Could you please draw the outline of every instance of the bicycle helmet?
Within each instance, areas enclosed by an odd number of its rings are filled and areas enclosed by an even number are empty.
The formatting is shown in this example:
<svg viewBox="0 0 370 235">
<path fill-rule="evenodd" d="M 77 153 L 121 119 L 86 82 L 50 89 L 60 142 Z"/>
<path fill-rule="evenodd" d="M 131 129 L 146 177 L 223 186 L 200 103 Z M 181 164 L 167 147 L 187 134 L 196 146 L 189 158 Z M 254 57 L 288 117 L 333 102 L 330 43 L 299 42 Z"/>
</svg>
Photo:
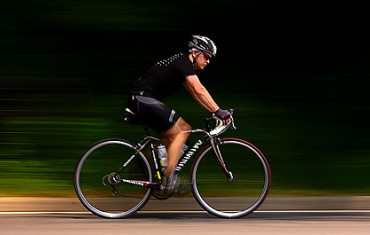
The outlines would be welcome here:
<svg viewBox="0 0 370 235">
<path fill-rule="evenodd" d="M 209 54 L 213 56 L 216 56 L 217 50 L 217 48 L 214 42 L 210 39 L 204 36 L 196 35 L 192 35 L 192 37 L 188 44 L 188 46 L 190 50 L 190 52 L 194 49 L 201 51 L 199 52 L 204 52 Z"/>
</svg>

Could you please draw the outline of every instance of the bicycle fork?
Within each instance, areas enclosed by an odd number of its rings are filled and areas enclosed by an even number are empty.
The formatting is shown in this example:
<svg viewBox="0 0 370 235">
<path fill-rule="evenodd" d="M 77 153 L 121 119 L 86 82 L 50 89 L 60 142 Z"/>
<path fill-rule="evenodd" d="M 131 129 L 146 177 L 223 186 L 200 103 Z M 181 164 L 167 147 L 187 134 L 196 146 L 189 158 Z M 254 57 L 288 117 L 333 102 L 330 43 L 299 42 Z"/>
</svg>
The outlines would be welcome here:
<svg viewBox="0 0 370 235">
<path fill-rule="evenodd" d="M 225 163 L 220 150 L 219 147 L 220 143 L 221 145 L 221 140 L 218 138 L 211 138 L 211 140 L 210 141 L 213 149 L 213 153 L 219 161 L 223 169 L 226 176 L 230 182 L 233 181 L 234 178 L 232 172 L 228 170 Z"/>
</svg>

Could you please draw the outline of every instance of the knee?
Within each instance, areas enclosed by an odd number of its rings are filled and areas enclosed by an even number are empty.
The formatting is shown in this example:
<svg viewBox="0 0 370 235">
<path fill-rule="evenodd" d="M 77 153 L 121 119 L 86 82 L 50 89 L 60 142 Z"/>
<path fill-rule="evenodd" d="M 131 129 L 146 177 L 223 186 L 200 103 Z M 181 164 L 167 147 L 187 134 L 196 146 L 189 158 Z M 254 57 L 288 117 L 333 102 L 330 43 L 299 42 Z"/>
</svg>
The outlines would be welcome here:
<svg viewBox="0 0 370 235">
<path fill-rule="evenodd" d="M 181 131 L 187 131 L 192 129 L 191 125 L 186 122 L 186 121 L 181 118 L 178 120 L 178 125 Z"/>
<path fill-rule="evenodd" d="M 186 122 L 181 118 L 180 118 L 170 129 L 162 133 L 161 132 L 161 137 L 164 138 L 166 138 L 171 141 L 172 139 L 181 134 L 181 135 L 185 134 L 189 135 L 189 133 L 184 133 L 184 131 L 192 130 L 191 129 L 192 127 Z"/>
</svg>

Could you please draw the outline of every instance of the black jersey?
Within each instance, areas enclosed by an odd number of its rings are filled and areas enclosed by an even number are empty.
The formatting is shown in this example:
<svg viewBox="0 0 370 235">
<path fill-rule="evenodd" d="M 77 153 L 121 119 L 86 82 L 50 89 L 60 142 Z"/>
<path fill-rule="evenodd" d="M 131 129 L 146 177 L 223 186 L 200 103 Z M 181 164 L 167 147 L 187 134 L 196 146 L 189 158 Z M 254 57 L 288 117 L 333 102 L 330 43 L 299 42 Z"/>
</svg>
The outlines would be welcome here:
<svg viewBox="0 0 370 235">
<path fill-rule="evenodd" d="M 160 101 L 167 97 L 172 93 L 181 87 L 185 81 L 185 76 L 194 75 L 195 71 L 194 67 L 192 63 L 186 54 L 180 53 L 170 57 L 162 60 L 158 62 L 152 67 L 138 80 L 134 82 L 130 90 L 131 94 L 137 94 L 152 97 Z"/>
</svg>

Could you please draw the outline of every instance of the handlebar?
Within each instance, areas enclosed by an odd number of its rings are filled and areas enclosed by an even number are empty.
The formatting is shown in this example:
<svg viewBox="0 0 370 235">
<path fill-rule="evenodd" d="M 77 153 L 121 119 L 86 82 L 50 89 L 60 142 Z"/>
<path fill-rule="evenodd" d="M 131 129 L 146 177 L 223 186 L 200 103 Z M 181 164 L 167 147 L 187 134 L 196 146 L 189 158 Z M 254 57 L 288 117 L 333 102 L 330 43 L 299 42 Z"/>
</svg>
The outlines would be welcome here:
<svg viewBox="0 0 370 235">
<path fill-rule="evenodd" d="M 236 129 L 236 128 L 233 117 L 232 116 L 234 112 L 234 109 L 229 109 L 229 111 L 231 115 L 231 119 L 228 124 L 224 125 L 223 126 L 223 121 L 217 117 L 216 116 L 213 112 L 212 116 L 213 117 L 211 118 L 216 120 L 216 127 L 209 131 L 209 133 L 212 136 L 217 136 L 221 134 L 231 127 L 232 129 Z"/>
<path fill-rule="evenodd" d="M 219 135 L 223 133 L 228 129 L 231 127 L 232 129 L 236 129 L 236 127 L 234 123 L 234 120 L 232 116 L 234 112 L 234 109 L 229 109 L 229 111 L 231 115 L 231 119 L 228 124 L 224 125 L 223 126 L 223 121 L 217 117 L 216 116 L 213 112 L 212 116 L 210 118 L 206 118 L 204 119 L 205 125 L 205 130 L 203 129 L 195 129 L 182 132 L 184 133 L 196 133 L 198 132 L 205 133 L 210 137 L 218 136 Z M 214 128 L 212 129 L 210 125 L 210 123 L 212 120 L 216 120 L 216 124 Z"/>
</svg>

